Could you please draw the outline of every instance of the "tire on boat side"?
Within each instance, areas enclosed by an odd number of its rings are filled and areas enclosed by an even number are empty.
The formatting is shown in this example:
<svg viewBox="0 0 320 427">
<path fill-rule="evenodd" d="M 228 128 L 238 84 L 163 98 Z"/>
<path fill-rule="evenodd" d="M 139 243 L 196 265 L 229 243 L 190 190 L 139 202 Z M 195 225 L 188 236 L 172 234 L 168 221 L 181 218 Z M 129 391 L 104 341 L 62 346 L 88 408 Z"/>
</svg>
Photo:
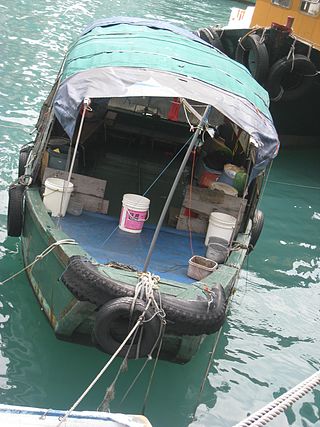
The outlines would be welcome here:
<svg viewBox="0 0 320 427">
<path fill-rule="evenodd" d="M 166 314 L 166 318 L 167 322 L 166 331 L 171 332 L 176 335 L 187 335 L 196 336 L 213 333 L 220 329 L 225 319 L 227 301 L 223 287 L 219 284 L 212 287 L 209 291 L 208 298 L 190 300 L 186 300 L 165 294 L 161 294 L 161 305 Z M 96 266 L 91 263 L 88 259 L 80 256 L 75 256 L 70 259 L 69 265 L 61 277 L 62 281 L 73 295 L 80 301 L 88 301 L 99 307 L 111 300 L 118 298 L 126 297 L 133 298 L 135 291 L 135 287 L 121 281 L 112 279 L 101 273 Z M 155 298 L 160 303 L 160 295 L 155 291 Z"/>
<path fill-rule="evenodd" d="M 288 60 L 287 57 L 282 58 L 275 62 L 271 67 L 266 85 L 266 89 L 268 90 L 271 100 L 275 102 L 281 101 L 290 101 L 297 100 L 305 94 L 309 92 L 313 85 L 314 79 L 317 72 L 315 65 L 311 62 L 309 58 L 303 55 L 298 54 Z"/>
<path fill-rule="evenodd" d="M 222 52 L 224 53 L 224 49 L 219 35 L 216 30 L 212 27 L 208 27 L 206 28 L 201 28 L 195 32 L 200 38 L 208 43 L 212 46 L 218 49 Z"/>
<path fill-rule="evenodd" d="M 14 237 L 18 237 L 21 235 L 23 224 L 23 218 L 24 196 L 25 186 L 21 184 L 11 184 L 9 188 L 9 198 L 7 218 L 7 232 L 8 236 Z"/>
<path fill-rule="evenodd" d="M 25 166 L 26 166 L 29 155 L 33 147 L 33 145 L 24 145 L 20 150 L 19 154 L 18 173 L 18 177 L 23 176 L 25 173 Z"/>
<path fill-rule="evenodd" d="M 141 339 L 140 338 L 140 330 L 139 328 L 133 343 L 130 345 L 130 339 L 118 354 L 124 358 L 127 354 L 129 359 L 146 357 L 156 346 L 158 340 L 160 329 L 160 324 L 159 320 L 150 309 L 146 310 L 146 306 L 145 302 L 139 299 L 135 301 L 132 316 L 132 320 L 130 322 L 131 310 L 134 298 L 124 297 L 111 300 L 102 306 L 97 313 L 94 328 L 94 337 L 102 350 L 109 354 L 115 353 L 139 318 L 144 312 L 145 314 Z"/>
<path fill-rule="evenodd" d="M 259 238 L 263 228 L 264 222 L 264 215 L 262 211 L 257 209 L 254 214 L 254 216 L 252 220 L 252 228 L 251 235 L 248 252 L 249 253 L 253 250 Z"/>
<path fill-rule="evenodd" d="M 269 69 L 269 56 L 267 48 L 265 43 L 261 43 L 261 39 L 259 35 L 255 34 L 252 34 L 247 36 L 240 40 L 235 53 L 235 59 L 246 67 L 250 72 L 255 79 L 260 83 L 264 83 L 267 77 Z M 255 70 L 249 65 L 253 63 L 255 64 Z"/>
</svg>

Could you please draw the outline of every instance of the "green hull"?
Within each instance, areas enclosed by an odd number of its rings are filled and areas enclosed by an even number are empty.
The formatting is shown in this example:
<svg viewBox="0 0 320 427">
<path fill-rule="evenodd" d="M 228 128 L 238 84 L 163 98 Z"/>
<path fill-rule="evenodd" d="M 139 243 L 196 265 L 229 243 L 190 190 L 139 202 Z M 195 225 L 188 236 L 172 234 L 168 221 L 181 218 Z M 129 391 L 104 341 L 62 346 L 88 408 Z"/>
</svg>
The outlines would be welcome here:
<svg viewBox="0 0 320 427">
<path fill-rule="evenodd" d="M 38 260 L 33 267 L 27 270 L 28 277 L 35 293 L 57 337 L 62 339 L 85 343 L 92 343 L 91 337 L 95 319 L 96 306 L 88 302 L 81 302 L 76 299 L 61 281 L 61 276 L 66 269 L 72 256 L 89 256 L 79 245 L 65 245 L 57 247 L 45 257 Z M 22 246 L 25 265 L 29 265 L 40 254 L 53 243 L 69 237 L 58 229 L 49 216 L 43 204 L 38 188 L 31 188 L 26 191 L 25 214 L 22 241 Z M 176 336 L 165 334 L 160 357 L 178 363 L 186 363 L 195 355 L 202 341 L 205 336 Z M 247 249 L 240 249 L 231 253 L 225 265 L 221 265 L 218 270 L 206 278 L 206 285 L 210 287 L 216 284 L 222 284 L 228 298 L 238 278 L 239 272 L 246 255 Z M 178 295 L 182 299 L 196 299 L 201 292 L 198 287 L 167 281 L 160 283 L 161 292 Z M 127 282 L 129 273 L 106 267 L 99 267 L 103 270 L 107 270 L 114 280 L 124 281 L 124 275 Z M 242 242 L 244 248 L 250 243 L 250 233 L 239 234 L 237 241 Z M 137 282 L 137 273 L 130 273 L 132 286 Z"/>
</svg>

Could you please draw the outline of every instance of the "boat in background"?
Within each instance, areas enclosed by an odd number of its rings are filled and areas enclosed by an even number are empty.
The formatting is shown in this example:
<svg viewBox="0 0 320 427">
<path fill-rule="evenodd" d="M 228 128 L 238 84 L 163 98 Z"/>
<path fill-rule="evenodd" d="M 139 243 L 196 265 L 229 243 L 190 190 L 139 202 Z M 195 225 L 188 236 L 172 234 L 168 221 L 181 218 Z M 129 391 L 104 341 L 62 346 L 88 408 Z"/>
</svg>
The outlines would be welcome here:
<svg viewBox="0 0 320 427">
<path fill-rule="evenodd" d="M 278 151 L 278 139 L 268 107 L 268 95 L 247 70 L 192 33 L 164 22 L 122 17 L 99 20 L 88 27 L 71 46 L 64 60 L 56 82 L 40 113 L 35 142 L 21 149 L 19 159 L 19 179 L 9 188 L 8 231 L 9 236 L 22 236 L 22 249 L 27 276 L 58 338 L 94 344 L 105 353 L 131 358 L 155 356 L 178 363 L 188 362 L 197 351 L 205 336 L 217 332 L 224 322 L 229 298 L 236 284 L 245 258 L 257 242 L 263 226 L 263 215 L 258 206 L 266 171 Z"/>
<path fill-rule="evenodd" d="M 65 422 L 61 420 L 67 413 L 64 411 L 49 409 L 43 409 L 23 406 L 19 406 L 0 404 L 0 425 L 7 427 L 20 427 L 53 426 L 57 427 L 59 426 L 78 427 L 86 425 L 92 427 L 121 427 L 125 426 L 130 427 L 152 427 L 147 418 L 141 415 L 113 414 L 105 412 L 91 411 L 75 411 L 70 414 Z"/>
<path fill-rule="evenodd" d="M 238 8 L 232 8 L 228 25 L 223 28 L 208 27 L 197 30 L 201 37 L 209 43 L 215 46 L 232 58 L 246 66 L 254 77 L 269 93 L 271 101 L 270 109 L 282 145 L 300 145 L 305 147 L 309 144 L 317 144 L 319 139 L 319 130 L 317 117 L 319 109 L 320 87 L 320 0 L 257 0 L 255 6 L 248 6 L 244 9 Z"/>
</svg>

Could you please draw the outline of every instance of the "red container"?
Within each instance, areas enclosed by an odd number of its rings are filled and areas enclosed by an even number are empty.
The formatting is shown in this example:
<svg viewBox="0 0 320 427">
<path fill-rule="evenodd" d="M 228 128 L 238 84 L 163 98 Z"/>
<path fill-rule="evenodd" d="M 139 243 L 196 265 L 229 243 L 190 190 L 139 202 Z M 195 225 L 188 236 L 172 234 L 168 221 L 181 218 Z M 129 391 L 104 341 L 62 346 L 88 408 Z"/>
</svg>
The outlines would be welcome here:
<svg viewBox="0 0 320 427">
<path fill-rule="evenodd" d="M 200 187 L 210 187 L 210 185 L 218 180 L 221 174 L 221 172 L 217 171 L 208 172 L 210 171 L 204 171 L 201 175 L 200 177 L 199 184 Z"/>
</svg>

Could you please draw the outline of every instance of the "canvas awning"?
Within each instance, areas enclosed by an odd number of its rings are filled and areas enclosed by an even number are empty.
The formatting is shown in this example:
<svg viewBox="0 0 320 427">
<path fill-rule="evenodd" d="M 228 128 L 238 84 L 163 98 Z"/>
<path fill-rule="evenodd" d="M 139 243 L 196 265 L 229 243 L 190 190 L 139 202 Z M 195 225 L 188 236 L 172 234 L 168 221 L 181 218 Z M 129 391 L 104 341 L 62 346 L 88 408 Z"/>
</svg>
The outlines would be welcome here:
<svg viewBox="0 0 320 427">
<path fill-rule="evenodd" d="M 278 147 L 278 139 L 269 110 L 269 98 L 267 93 L 252 77 L 248 70 L 190 32 L 167 23 L 142 19 L 120 17 L 100 20 L 87 27 L 70 49 L 66 57 L 57 93 L 54 102 L 55 115 L 69 136 L 73 136 L 76 121 L 81 103 L 85 97 L 94 98 L 134 97 L 141 96 L 185 98 L 213 106 L 252 136 L 259 143 L 258 162 L 262 166 L 271 158 L 275 157 Z"/>
</svg>

